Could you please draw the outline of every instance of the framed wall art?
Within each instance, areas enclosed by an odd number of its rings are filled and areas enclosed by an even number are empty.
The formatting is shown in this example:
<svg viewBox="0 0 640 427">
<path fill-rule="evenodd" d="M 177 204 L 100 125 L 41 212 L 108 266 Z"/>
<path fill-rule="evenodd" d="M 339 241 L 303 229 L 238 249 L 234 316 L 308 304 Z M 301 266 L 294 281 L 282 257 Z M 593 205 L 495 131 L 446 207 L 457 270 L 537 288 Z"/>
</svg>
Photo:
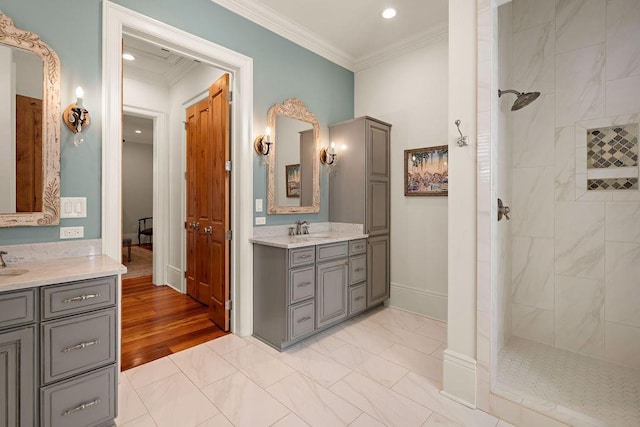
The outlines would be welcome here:
<svg viewBox="0 0 640 427">
<path fill-rule="evenodd" d="M 448 145 L 438 146 L 407 150 L 404 151 L 404 184 L 405 188 L 404 192 L 405 196 L 448 196 Z"/>
<path fill-rule="evenodd" d="M 300 198 L 300 164 L 293 164 L 291 165 L 286 165 L 286 197 L 291 198 Z"/>
</svg>

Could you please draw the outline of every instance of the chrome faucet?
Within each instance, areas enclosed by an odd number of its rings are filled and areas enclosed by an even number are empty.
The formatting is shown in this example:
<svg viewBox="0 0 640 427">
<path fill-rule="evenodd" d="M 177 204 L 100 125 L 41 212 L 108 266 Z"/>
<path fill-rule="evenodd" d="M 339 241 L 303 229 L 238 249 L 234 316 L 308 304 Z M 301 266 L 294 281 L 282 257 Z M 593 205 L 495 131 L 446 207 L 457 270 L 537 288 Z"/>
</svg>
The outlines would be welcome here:
<svg viewBox="0 0 640 427">
<path fill-rule="evenodd" d="M 0 251 L 0 268 L 4 268 L 7 267 L 7 266 L 2 256 L 9 254 L 5 251 Z"/>
<path fill-rule="evenodd" d="M 296 224 L 295 222 L 296 228 L 296 232 L 295 230 L 296 235 L 300 235 L 303 234 L 302 227 L 305 226 L 304 229 L 304 234 L 308 234 L 308 228 L 309 222 L 307 221 L 296 220 Z"/>
</svg>

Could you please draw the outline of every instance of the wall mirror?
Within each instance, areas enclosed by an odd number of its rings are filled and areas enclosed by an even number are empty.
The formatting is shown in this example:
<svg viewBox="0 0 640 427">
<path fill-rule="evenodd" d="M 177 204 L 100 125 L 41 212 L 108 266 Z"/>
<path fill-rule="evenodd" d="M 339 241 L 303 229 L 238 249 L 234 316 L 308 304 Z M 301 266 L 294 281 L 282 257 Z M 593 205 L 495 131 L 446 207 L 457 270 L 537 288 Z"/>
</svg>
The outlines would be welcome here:
<svg viewBox="0 0 640 427">
<path fill-rule="evenodd" d="M 319 161 L 317 156 L 320 137 L 318 120 L 314 114 L 308 111 L 303 102 L 296 97 L 271 107 L 268 113 L 268 124 L 272 131 L 272 137 L 273 145 L 267 158 L 268 164 L 268 177 L 267 190 L 268 214 L 274 214 L 318 213 L 320 204 L 319 173 Z"/>
<path fill-rule="evenodd" d="M 59 90 L 60 64 L 57 54 L 34 33 L 16 28 L 11 18 L 0 13 L 0 227 L 54 225 L 59 223 L 60 189 L 60 109 Z"/>
</svg>

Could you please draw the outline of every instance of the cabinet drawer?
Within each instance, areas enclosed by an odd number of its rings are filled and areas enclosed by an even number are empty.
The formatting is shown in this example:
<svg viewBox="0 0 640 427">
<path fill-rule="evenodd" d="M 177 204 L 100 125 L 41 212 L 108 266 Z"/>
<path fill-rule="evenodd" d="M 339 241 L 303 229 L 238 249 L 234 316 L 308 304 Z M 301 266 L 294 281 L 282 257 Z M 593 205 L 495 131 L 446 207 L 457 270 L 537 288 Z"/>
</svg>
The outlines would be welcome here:
<svg viewBox="0 0 640 427">
<path fill-rule="evenodd" d="M 43 319 L 48 319 L 92 310 L 116 304 L 116 277 L 106 277 L 60 285 L 43 287 L 41 290 L 41 302 L 43 314 Z"/>
<path fill-rule="evenodd" d="M 30 289 L 17 292 L 0 294 L 0 329 L 15 325 L 34 322 L 35 320 L 35 289 Z"/>
<path fill-rule="evenodd" d="M 349 284 L 352 285 L 366 280 L 367 271 L 366 264 L 366 255 L 364 254 L 362 255 L 350 257 L 349 262 Z"/>
<path fill-rule="evenodd" d="M 310 264 L 315 262 L 315 246 L 310 246 L 312 247 L 307 247 L 289 250 L 289 267 L 295 267 Z"/>
<path fill-rule="evenodd" d="M 362 282 L 362 284 L 355 286 L 349 288 L 349 315 L 351 315 L 363 311 L 366 307 L 366 284 Z"/>
<path fill-rule="evenodd" d="M 114 362 L 116 358 L 116 312 L 113 308 L 98 312 L 47 323 L 41 325 L 43 362 L 42 377 L 44 384 L 57 380 Z"/>
<path fill-rule="evenodd" d="M 353 240 L 349 242 L 349 255 L 365 254 L 366 250 L 366 239 L 359 239 L 357 240 Z"/>
<path fill-rule="evenodd" d="M 342 242 L 340 243 L 328 244 L 317 246 L 317 257 L 318 261 L 323 261 L 338 258 L 342 258 L 347 256 L 348 252 L 348 242 Z"/>
<path fill-rule="evenodd" d="M 41 389 L 41 418 L 43 427 L 79 427 L 94 426 L 111 421 L 116 416 L 116 396 L 115 391 L 117 374 L 115 365 L 95 372 Z"/>
<path fill-rule="evenodd" d="M 306 334 L 311 332 L 315 329 L 314 314 L 314 301 L 309 301 L 297 305 L 289 307 L 289 324 L 290 340 L 293 340 Z"/>
<path fill-rule="evenodd" d="M 315 268 L 313 266 L 302 269 L 294 270 L 290 271 L 290 278 L 289 282 L 290 286 L 290 294 L 289 304 L 293 304 L 314 296 L 315 292 Z"/>
</svg>

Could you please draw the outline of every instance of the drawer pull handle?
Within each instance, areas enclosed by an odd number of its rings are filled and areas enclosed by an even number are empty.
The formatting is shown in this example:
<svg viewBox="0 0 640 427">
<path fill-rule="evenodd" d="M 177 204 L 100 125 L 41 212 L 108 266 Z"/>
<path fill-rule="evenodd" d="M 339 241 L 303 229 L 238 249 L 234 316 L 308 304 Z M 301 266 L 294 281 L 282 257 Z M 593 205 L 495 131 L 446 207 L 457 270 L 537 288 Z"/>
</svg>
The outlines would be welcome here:
<svg viewBox="0 0 640 427">
<path fill-rule="evenodd" d="M 99 339 L 95 339 L 97 340 L 82 343 L 69 347 L 63 349 L 62 352 L 70 352 L 70 351 L 83 349 L 97 344 L 101 342 L 100 341 Z"/>
<path fill-rule="evenodd" d="M 301 323 L 311 320 L 311 317 L 307 316 L 303 317 L 297 320 L 297 323 Z"/>
<path fill-rule="evenodd" d="M 300 259 L 306 259 L 311 258 L 311 255 L 302 255 L 301 254 Z"/>
<path fill-rule="evenodd" d="M 300 287 L 304 287 L 308 286 L 312 284 L 311 282 L 302 282 L 295 286 Z"/>
<path fill-rule="evenodd" d="M 101 296 L 100 292 L 96 294 L 88 294 L 82 295 L 75 297 L 62 300 L 63 303 L 79 302 L 84 301 L 90 299 L 101 297 Z"/>
<path fill-rule="evenodd" d="M 72 409 L 66 410 L 63 414 L 63 416 L 68 416 L 72 414 L 77 412 L 82 411 L 92 406 L 94 406 L 100 403 L 100 398 L 93 399 L 94 400 L 80 404 L 80 405 Z"/>
<path fill-rule="evenodd" d="M 360 267 L 358 268 L 357 268 L 353 271 L 358 272 L 364 271 L 364 268 Z"/>
<path fill-rule="evenodd" d="M 355 301 L 358 301 L 364 299 L 364 296 L 359 296 L 355 298 Z"/>
</svg>

